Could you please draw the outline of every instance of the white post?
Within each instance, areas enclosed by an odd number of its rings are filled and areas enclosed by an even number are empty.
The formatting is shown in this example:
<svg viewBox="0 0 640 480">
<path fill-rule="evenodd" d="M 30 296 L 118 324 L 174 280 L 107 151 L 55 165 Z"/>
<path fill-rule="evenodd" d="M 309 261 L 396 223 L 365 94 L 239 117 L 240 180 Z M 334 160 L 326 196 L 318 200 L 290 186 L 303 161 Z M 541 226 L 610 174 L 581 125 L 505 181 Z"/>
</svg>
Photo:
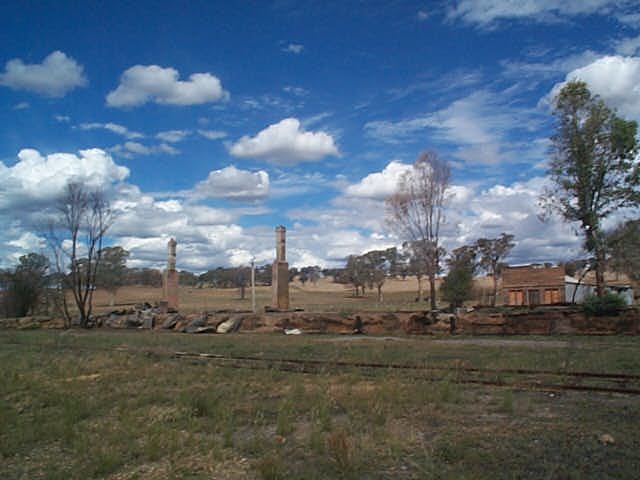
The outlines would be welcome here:
<svg viewBox="0 0 640 480">
<path fill-rule="evenodd" d="M 252 309 L 253 313 L 256 313 L 255 289 L 255 257 L 253 257 L 251 263 L 251 278 L 252 300 Z"/>
</svg>

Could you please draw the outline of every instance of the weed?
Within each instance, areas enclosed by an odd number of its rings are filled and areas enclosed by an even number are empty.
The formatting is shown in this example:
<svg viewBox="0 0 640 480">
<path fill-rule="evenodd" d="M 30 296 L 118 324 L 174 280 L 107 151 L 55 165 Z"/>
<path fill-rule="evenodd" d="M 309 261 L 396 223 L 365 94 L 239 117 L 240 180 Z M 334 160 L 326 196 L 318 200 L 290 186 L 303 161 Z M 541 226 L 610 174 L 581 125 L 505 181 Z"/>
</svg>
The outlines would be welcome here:
<svg viewBox="0 0 640 480">
<path fill-rule="evenodd" d="M 223 447 L 228 448 L 233 448 L 233 438 L 235 431 L 235 417 L 233 412 L 229 409 L 225 409 L 221 417 L 221 427 L 222 431 Z"/>
<path fill-rule="evenodd" d="M 324 396 L 318 396 L 316 402 L 311 406 L 310 413 L 310 418 L 313 425 L 317 427 L 322 431 L 330 431 L 332 424 L 330 406 L 327 400 Z"/>
<path fill-rule="evenodd" d="M 513 395 L 513 391 L 510 389 L 503 389 L 501 397 L 500 411 L 509 414 L 513 414 L 514 410 Z"/>
<path fill-rule="evenodd" d="M 293 411 L 292 406 L 290 402 L 286 400 L 281 402 L 278 411 L 276 421 L 276 434 L 282 436 L 286 436 L 290 434 L 293 430 Z"/>
<path fill-rule="evenodd" d="M 436 383 L 437 393 L 437 400 L 439 404 L 448 403 L 459 403 L 461 400 L 461 392 L 460 385 L 452 380 L 448 377 Z"/>
<path fill-rule="evenodd" d="M 316 425 L 312 425 L 310 430 L 309 437 L 309 449 L 317 455 L 321 455 L 325 453 L 325 446 L 323 433 L 321 429 Z"/>
<path fill-rule="evenodd" d="M 326 441 L 326 449 L 327 453 L 337 469 L 340 473 L 345 474 L 353 471 L 355 467 L 352 440 L 344 429 L 338 429 L 328 434 Z"/>
<path fill-rule="evenodd" d="M 373 400 L 371 407 L 367 409 L 368 418 L 376 425 L 380 426 L 385 424 L 387 419 L 387 409 L 386 402 L 382 399 L 378 398 Z"/>
<path fill-rule="evenodd" d="M 269 455 L 262 458 L 256 463 L 256 469 L 261 479 L 266 480 L 280 480 L 288 478 L 284 463 L 280 457 L 275 455 Z"/>
<path fill-rule="evenodd" d="M 119 451 L 102 447 L 100 448 L 92 449 L 92 453 L 89 457 L 88 471 L 90 472 L 92 477 L 105 477 L 117 471 L 123 463 L 123 457 Z"/>
<path fill-rule="evenodd" d="M 208 417 L 214 417 L 217 413 L 219 407 L 218 402 L 218 398 L 204 392 L 196 392 L 186 396 L 186 400 L 184 402 L 192 415 L 197 418 Z"/>
</svg>

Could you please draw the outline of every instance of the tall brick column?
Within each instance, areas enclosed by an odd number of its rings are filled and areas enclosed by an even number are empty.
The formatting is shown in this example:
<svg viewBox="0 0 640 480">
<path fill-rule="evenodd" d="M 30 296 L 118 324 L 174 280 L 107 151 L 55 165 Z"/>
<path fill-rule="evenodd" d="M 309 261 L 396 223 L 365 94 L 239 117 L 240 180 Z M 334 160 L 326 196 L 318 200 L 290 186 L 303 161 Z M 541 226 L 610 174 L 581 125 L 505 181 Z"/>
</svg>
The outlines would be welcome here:
<svg viewBox="0 0 640 480">
<path fill-rule="evenodd" d="M 289 297 L 289 279 L 288 264 L 286 261 L 286 229 L 283 225 L 275 228 L 276 236 L 276 259 L 273 264 L 272 269 L 272 284 L 273 292 L 272 305 L 274 309 L 283 310 L 288 310 L 290 306 Z"/>
<path fill-rule="evenodd" d="M 171 238 L 168 243 L 168 251 L 167 268 L 164 275 L 163 282 L 163 296 L 169 310 L 178 310 L 178 273 L 176 270 L 176 249 L 177 243 L 175 239 Z"/>
</svg>

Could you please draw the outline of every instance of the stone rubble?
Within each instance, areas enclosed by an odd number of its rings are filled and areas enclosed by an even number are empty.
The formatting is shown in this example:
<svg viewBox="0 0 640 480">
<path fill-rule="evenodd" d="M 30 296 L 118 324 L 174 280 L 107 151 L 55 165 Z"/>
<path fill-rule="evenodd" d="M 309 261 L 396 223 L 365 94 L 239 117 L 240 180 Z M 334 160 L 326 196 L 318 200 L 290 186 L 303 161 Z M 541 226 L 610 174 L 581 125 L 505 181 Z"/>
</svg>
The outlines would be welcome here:
<svg viewBox="0 0 640 480">
<path fill-rule="evenodd" d="M 640 330 L 640 309 L 630 308 L 613 317 L 588 317 L 577 307 L 561 307 L 538 309 L 481 308 L 467 311 L 462 310 L 456 314 L 426 311 L 370 312 L 358 312 L 353 314 L 294 311 L 254 313 L 247 311 L 235 311 L 223 310 L 186 314 L 164 312 L 162 307 L 143 303 L 131 308 L 116 310 L 92 317 L 92 326 L 105 328 L 152 330 L 198 334 L 207 333 L 226 334 L 238 332 L 279 333 L 296 329 L 305 334 L 321 333 L 344 334 L 410 334 L 461 333 L 475 335 L 526 335 L 577 334 L 597 335 L 606 334 L 638 334 Z M 63 319 L 48 317 L 0 318 L 0 328 L 21 329 L 31 329 L 64 328 Z"/>
</svg>

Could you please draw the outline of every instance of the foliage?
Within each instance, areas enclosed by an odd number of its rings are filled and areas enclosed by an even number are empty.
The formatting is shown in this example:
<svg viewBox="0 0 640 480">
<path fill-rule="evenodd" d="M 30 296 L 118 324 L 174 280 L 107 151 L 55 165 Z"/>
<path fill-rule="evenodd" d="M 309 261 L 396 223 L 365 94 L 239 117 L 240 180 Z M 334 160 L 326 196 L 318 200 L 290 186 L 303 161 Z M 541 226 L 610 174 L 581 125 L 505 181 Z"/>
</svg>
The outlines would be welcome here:
<svg viewBox="0 0 640 480">
<path fill-rule="evenodd" d="M 515 245 L 513 241 L 515 235 L 503 233 L 497 238 L 491 239 L 482 238 L 477 240 L 476 244 L 479 257 L 479 266 L 488 273 L 492 275 L 493 281 L 492 306 L 495 306 L 497 294 L 497 284 L 502 268 L 502 261 L 508 254 Z"/>
<path fill-rule="evenodd" d="M 9 271 L 4 272 L 4 278 L 3 285 L 5 292 L 2 300 L 5 317 L 23 317 L 34 311 L 47 286 L 47 273 L 49 266 L 49 261 L 45 256 L 35 253 L 30 253 L 19 258 L 19 263 L 13 272 Z"/>
<path fill-rule="evenodd" d="M 588 296 L 584 299 L 583 306 L 584 311 L 588 315 L 597 316 L 616 315 L 627 306 L 623 298 L 616 294 L 609 292 L 605 292 L 605 294 L 601 296 L 593 295 Z"/>
<path fill-rule="evenodd" d="M 422 281 L 428 268 L 429 259 L 436 257 L 441 260 L 446 254 L 446 250 L 442 247 L 438 247 L 437 251 L 424 246 L 423 242 L 418 241 L 416 242 L 405 242 L 399 257 L 404 263 L 404 271 L 401 267 L 400 272 L 401 275 L 414 275 L 418 282 L 418 290 L 416 300 L 418 302 L 423 302 L 423 290 Z M 438 264 L 438 269 L 436 273 L 441 273 L 442 270 Z"/>
<path fill-rule="evenodd" d="M 156 287 L 162 287 L 162 275 L 159 270 L 151 268 L 127 268 L 125 282 L 126 285 L 140 285 Z"/>
<path fill-rule="evenodd" d="M 450 303 L 452 309 L 461 307 L 464 301 L 469 300 L 472 296 L 473 277 L 477 266 L 476 259 L 476 246 L 462 246 L 452 251 L 447 261 L 449 270 L 447 275 L 444 279 L 440 288 L 441 293 L 444 300 Z"/>
<path fill-rule="evenodd" d="M 96 271 L 96 286 L 104 288 L 111 293 L 113 299 L 118 289 L 124 284 L 126 276 L 126 262 L 129 255 L 128 251 L 119 246 L 104 247 L 100 252 L 101 260 Z"/>
<path fill-rule="evenodd" d="M 429 279 L 431 308 L 436 310 L 437 304 L 435 285 L 436 276 L 440 270 L 440 261 L 442 257 L 440 242 L 440 228 L 444 221 L 445 202 L 451 174 L 449 165 L 431 150 L 421 153 L 411 168 L 400 177 L 396 193 L 386 200 L 388 223 L 397 234 L 411 244 L 416 261 L 414 265 Z"/>
<path fill-rule="evenodd" d="M 199 275 L 198 279 L 201 284 L 209 285 L 218 288 L 236 288 L 241 287 L 240 283 L 245 282 L 245 288 L 250 277 L 250 268 L 246 267 L 218 267 Z M 257 285 L 271 285 L 271 265 L 268 265 L 256 266 L 255 273 Z"/>
<path fill-rule="evenodd" d="M 385 250 L 375 250 L 365 253 L 363 257 L 365 272 L 364 271 L 367 284 L 371 289 L 375 287 L 378 294 L 378 303 L 383 301 L 382 287 L 386 279 L 395 268 L 397 261 L 397 249 L 393 247 Z"/>
<path fill-rule="evenodd" d="M 625 223 L 620 225 L 607 235 L 606 239 L 609 257 L 610 257 L 609 264 L 614 271 L 624 273 L 632 279 L 636 281 L 640 281 L 640 220 L 630 220 Z"/>
<path fill-rule="evenodd" d="M 361 288 L 363 296 L 366 283 L 366 277 L 364 260 L 362 256 L 354 255 L 350 255 L 347 259 L 343 274 L 343 280 L 347 283 L 351 283 L 354 287 L 354 296 L 358 296 Z"/>
<path fill-rule="evenodd" d="M 322 276 L 322 269 L 318 266 L 307 266 L 301 268 L 299 272 L 298 277 L 299 281 L 304 285 L 308 281 L 315 285 Z"/>
<path fill-rule="evenodd" d="M 250 267 L 242 266 L 234 268 L 232 280 L 234 285 L 240 290 L 240 298 L 243 299 L 245 298 L 245 292 L 246 288 L 250 281 L 251 271 Z"/>
<path fill-rule="evenodd" d="M 337 276 L 337 281 L 344 283 L 351 283 L 354 287 L 354 293 L 357 297 L 361 291 L 364 296 L 365 286 L 371 289 L 376 288 L 378 296 L 378 302 L 383 302 L 382 288 L 386 279 L 396 268 L 398 260 L 398 253 L 396 248 L 392 247 L 385 250 L 373 250 L 361 255 L 351 255 L 347 258 L 346 265 L 342 274 Z"/>
<path fill-rule="evenodd" d="M 547 213 L 557 212 L 568 222 L 576 222 L 583 236 L 585 249 L 594 256 L 598 296 L 604 295 L 604 275 L 606 256 L 606 244 L 601 222 L 622 207 L 636 206 L 640 203 L 640 164 L 634 163 L 638 147 L 636 138 L 637 123 L 619 118 L 598 96 L 593 96 L 583 81 L 571 81 L 566 84 L 556 97 L 554 113 L 557 121 L 556 131 L 552 138 L 552 155 L 549 171 L 553 186 L 545 190 L 540 200 Z"/>
<path fill-rule="evenodd" d="M 184 270 L 180 270 L 178 276 L 179 281 L 179 285 L 188 286 L 193 287 L 198 285 L 199 281 L 198 275 L 188 271 Z"/>
<path fill-rule="evenodd" d="M 590 264 L 589 260 L 585 259 L 580 259 L 576 260 L 571 260 L 558 264 L 564 267 L 565 276 L 566 275 L 574 277 L 582 272 L 589 270 Z"/>
</svg>

